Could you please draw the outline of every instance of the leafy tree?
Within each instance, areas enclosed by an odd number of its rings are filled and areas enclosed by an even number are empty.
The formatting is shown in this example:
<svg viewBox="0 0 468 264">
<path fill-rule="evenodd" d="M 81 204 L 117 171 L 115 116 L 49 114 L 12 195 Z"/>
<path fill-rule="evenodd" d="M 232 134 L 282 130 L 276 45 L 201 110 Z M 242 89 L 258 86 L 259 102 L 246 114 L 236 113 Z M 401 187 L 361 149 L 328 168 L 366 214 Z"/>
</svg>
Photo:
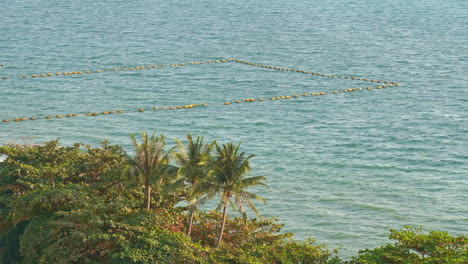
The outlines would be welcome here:
<svg viewBox="0 0 468 264">
<path fill-rule="evenodd" d="M 232 218 L 226 217 L 225 232 L 223 236 L 223 245 L 226 246 L 242 247 L 245 245 L 274 245 L 282 241 L 290 240 L 294 234 L 288 233 L 282 233 L 281 230 L 284 225 L 279 223 L 276 218 L 259 218 L 247 219 L 239 217 Z M 219 223 L 222 219 L 222 213 L 215 211 L 211 211 L 209 212 L 201 212 L 199 215 L 199 224 L 193 226 L 192 241 L 199 243 L 203 246 L 210 247 L 216 243 L 217 235 L 215 234 L 219 233 Z"/>
<path fill-rule="evenodd" d="M 223 214 L 221 226 L 216 244 L 216 247 L 219 247 L 222 240 L 229 205 L 238 210 L 246 217 L 245 206 L 250 207 L 258 216 L 259 213 L 252 200 L 255 199 L 266 203 L 265 199 L 245 190 L 251 187 L 259 185 L 267 187 L 263 182 L 267 179 L 263 176 L 247 177 L 245 176 L 251 170 L 249 161 L 254 155 L 246 156 L 244 152 L 239 152 L 240 144 L 236 145 L 233 143 L 223 144 L 222 147 L 215 143 L 216 150 L 216 154 L 212 162 L 209 177 L 206 181 L 199 185 L 196 192 L 206 194 L 198 200 L 201 205 L 206 201 L 213 198 L 219 194 L 221 199 L 216 210 L 223 208 Z"/>
<path fill-rule="evenodd" d="M 182 211 L 177 210 L 157 211 L 143 209 L 133 196 L 135 192 L 128 190 L 123 186 L 117 186 L 107 190 L 105 195 L 98 195 L 97 190 L 91 187 L 83 190 L 83 197 L 73 202 L 72 209 L 57 212 L 51 216 L 35 217 L 28 226 L 21 238 L 21 251 L 24 257 L 23 263 L 194 263 L 189 261 L 196 259 L 196 246 L 192 245 L 187 237 L 172 227 L 181 225 Z"/>
<path fill-rule="evenodd" d="M 179 148 L 179 151 L 174 154 L 175 159 L 179 166 L 178 175 L 180 179 L 174 183 L 173 188 L 180 190 L 185 184 L 187 188 L 186 200 L 188 201 L 188 228 L 187 235 L 190 236 L 194 218 L 198 210 L 198 205 L 197 201 L 204 193 L 197 193 L 196 190 L 197 186 L 205 180 L 208 174 L 208 169 L 207 164 L 211 156 L 210 156 L 213 144 L 203 144 L 203 137 L 197 137 L 196 141 L 194 142 L 191 135 L 187 135 L 188 140 L 187 147 L 179 140 L 177 140 Z"/>
<path fill-rule="evenodd" d="M 29 227 L 30 222 L 40 218 L 54 216 L 58 211 L 70 210 L 76 202 L 86 198 L 84 190 L 91 185 L 98 187 L 102 191 L 115 184 L 112 180 L 113 176 L 126 161 L 124 151 L 118 146 L 111 146 L 104 142 L 100 148 L 93 148 L 87 145 L 78 144 L 68 147 L 62 146 L 58 140 L 54 140 L 41 145 L 24 145 L 8 144 L 0 148 L 0 153 L 6 155 L 6 159 L 0 163 L 0 263 L 15 263 L 21 260 L 22 256 L 19 251 L 19 246 L 23 232 Z"/>
<path fill-rule="evenodd" d="M 129 166 L 127 171 L 132 176 L 143 183 L 145 190 L 145 208 L 150 211 L 151 205 L 151 199 L 152 187 L 154 187 L 155 191 L 158 195 L 158 202 L 161 202 L 161 197 L 164 183 L 165 185 L 168 180 L 168 176 L 174 172 L 174 167 L 170 165 L 170 158 L 173 148 L 167 151 L 165 149 L 166 145 L 165 138 L 163 135 L 156 137 L 154 133 L 150 138 L 147 133 L 143 131 L 141 144 L 137 141 L 134 134 L 130 136 L 135 147 L 136 157 L 129 157 Z"/>
<path fill-rule="evenodd" d="M 427 234 L 422 233 L 422 229 L 408 226 L 399 231 L 395 230 L 391 230 L 390 239 L 394 239 L 398 241 L 393 244 L 388 244 L 378 248 L 359 251 L 359 256 L 354 258 L 348 263 L 380 263 L 390 264 L 405 263 L 426 264 L 444 263 L 461 264 L 468 263 L 468 247 L 467 238 L 463 236 L 457 237 L 453 237 L 446 232 L 438 231 L 431 231 Z"/>
</svg>

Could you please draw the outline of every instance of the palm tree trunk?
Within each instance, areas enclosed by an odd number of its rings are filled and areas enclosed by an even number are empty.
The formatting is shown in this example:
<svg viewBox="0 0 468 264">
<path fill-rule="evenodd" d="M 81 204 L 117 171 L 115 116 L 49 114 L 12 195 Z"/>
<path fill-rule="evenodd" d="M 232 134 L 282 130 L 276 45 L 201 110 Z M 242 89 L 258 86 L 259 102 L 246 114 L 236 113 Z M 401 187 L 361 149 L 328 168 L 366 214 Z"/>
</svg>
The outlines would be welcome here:
<svg viewBox="0 0 468 264">
<path fill-rule="evenodd" d="M 149 210 L 150 210 L 151 204 L 151 186 L 148 182 L 146 185 L 146 209 Z"/>
<path fill-rule="evenodd" d="M 192 229 L 193 222 L 194 216 L 193 212 L 190 217 L 189 223 L 187 236 L 191 237 L 190 236 Z"/>
<path fill-rule="evenodd" d="M 227 216 L 228 205 L 226 200 L 226 204 L 224 205 L 223 216 L 221 228 L 218 238 L 216 246 L 217 248 L 219 247 L 221 242 L 224 229 Z"/>
</svg>

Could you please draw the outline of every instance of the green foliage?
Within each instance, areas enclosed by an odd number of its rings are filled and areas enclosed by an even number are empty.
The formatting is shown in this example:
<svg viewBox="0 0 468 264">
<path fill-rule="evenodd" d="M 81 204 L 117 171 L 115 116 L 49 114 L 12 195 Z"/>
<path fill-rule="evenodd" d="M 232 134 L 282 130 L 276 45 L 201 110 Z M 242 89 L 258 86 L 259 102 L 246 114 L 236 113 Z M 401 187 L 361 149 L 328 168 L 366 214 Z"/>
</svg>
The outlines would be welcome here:
<svg viewBox="0 0 468 264">
<path fill-rule="evenodd" d="M 187 137 L 188 141 L 186 148 L 181 141 L 177 139 L 175 140 L 178 142 L 179 152 L 174 153 L 174 157 L 179 167 L 177 175 L 179 179 L 166 189 L 169 192 L 182 193 L 185 197 L 186 202 L 188 203 L 187 212 L 189 218 L 187 235 L 190 236 L 192 228 L 192 223 L 198 212 L 199 207 L 198 200 L 204 193 L 202 192 L 198 192 L 197 186 L 201 183 L 207 180 L 209 169 L 207 165 L 211 159 L 211 151 L 214 143 L 210 144 L 203 144 L 203 137 L 198 137 L 194 143 L 192 136 L 188 135 Z"/>
<path fill-rule="evenodd" d="M 284 224 L 279 224 L 275 218 L 265 219 L 248 219 L 236 217 L 236 218 L 226 218 L 224 241 L 224 245 L 240 246 L 249 244 L 264 245 L 272 245 L 280 241 L 291 238 L 293 234 L 280 232 Z M 216 242 L 216 235 L 219 230 L 220 222 L 222 219 L 222 214 L 215 211 L 204 213 L 200 213 L 199 218 L 193 227 L 192 240 L 206 247 L 214 246 Z"/>
<path fill-rule="evenodd" d="M 221 199 L 216 210 L 223 208 L 223 216 L 216 246 L 219 247 L 222 240 L 223 233 L 227 216 L 227 212 L 229 205 L 238 210 L 247 218 L 245 207 L 250 207 L 259 217 L 259 213 L 253 202 L 254 199 L 266 203 L 265 199 L 253 193 L 247 191 L 247 189 L 258 185 L 266 187 L 268 186 L 262 182 L 266 181 L 266 178 L 262 176 L 245 177 L 251 170 L 249 161 L 254 155 L 246 156 L 245 152 L 239 152 L 240 144 L 228 143 L 221 146 L 214 142 L 216 153 L 209 165 L 210 169 L 209 175 L 205 181 L 195 187 L 197 193 L 202 193 L 205 195 L 199 199 L 198 203 L 201 204 L 219 195 Z"/>
<path fill-rule="evenodd" d="M 274 245 L 262 245 L 252 244 L 240 246 L 234 245 L 223 245 L 222 247 L 209 250 L 207 255 L 208 263 L 222 263 L 249 264 L 256 263 L 260 264 L 267 263 L 290 264 L 302 263 L 305 264 L 320 264 L 325 263 L 336 264 L 341 263 L 334 253 L 322 247 L 314 244 L 312 240 L 302 243 L 291 241 L 280 240 Z"/>
<path fill-rule="evenodd" d="M 156 206 L 168 206 L 175 205 L 178 201 L 173 201 L 176 203 L 169 203 L 173 200 L 164 199 L 163 195 L 165 187 L 173 183 L 175 179 L 177 168 L 170 164 L 170 159 L 173 149 L 173 148 L 166 151 L 166 143 L 164 135 L 157 137 L 153 134 L 150 138 L 146 132 L 143 132 L 142 137 L 142 143 L 138 142 L 133 134 L 130 136 L 135 147 L 136 157 L 129 157 L 127 167 L 123 174 L 129 174 L 135 181 L 140 183 L 145 189 L 145 208 L 150 211 L 152 200 L 155 200 Z"/>
<path fill-rule="evenodd" d="M 230 218 L 216 211 L 201 213 L 194 221 L 191 237 L 185 235 L 188 228 L 186 224 L 191 217 L 190 208 L 216 196 L 221 195 L 220 208 L 229 205 L 243 213 L 245 205 L 257 211 L 251 200 L 264 199 L 246 191 L 249 186 L 264 185 L 264 177 L 245 177 L 250 170 L 249 159 L 235 144 L 215 145 L 217 154 L 210 156 L 211 145 L 204 145 L 199 137 L 196 142 L 189 138 L 189 144 L 174 155 L 180 168 L 171 165 L 172 150 L 164 151 L 164 137 L 148 137 L 145 133 L 142 145 L 134 140 L 138 145 L 136 157 L 130 157 L 118 146 L 111 146 L 105 141 L 99 149 L 78 143 L 69 147 L 62 146 L 57 139 L 42 145 L 7 145 L 0 148 L 0 154 L 7 154 L 7 159 L 0 163 L 0 263 L 194 263 L 386 263 L 468 263 L 467 240 L 464 236 L 454 237 L 445 232 L 432 231 L 425 235 L 420 229 L 408 227 L 400 231 L 391 230 L 390 238 L 397 241 L 379 248 L 363 250 L 349 262 L 343 262 L 336 257 L 336 252 L 315 244 L 313 240 L 302 242 L 292 241 L 292 234 L 281 232 L 282 225 L 275 219 L 248 219 L 245 214 L 240 217 Z M 144 208 L 148 195 L 146 181 L 154 189 L 149 191 L 153 206 Z M 175 207 L 184 197 L 188 203 L 188 207 Z M 121 175 L 133 175 L 135 180 L 122 179 Z M 135 173 L 129 174 L 127 168 L 133 168 Z M 221 237 L 223 233 L 223 245 L 218 247 Z"/>
<path fill-rule="evenodd" d="M 383 263 L 387 264 L 408 263 L 418 263 L 425 264 L 446 263 L 461 264 L 468 263 L 468 248 L 467 237 L 462 236 L 458 237 L 451 236 L 447 232 L 439 231 L 431 231 L 427 234 L 422 233 L 422 229 L 407 226 L 400 231 L 395 230 L 391 230 L 390 239 L 394 239 L 398 241 L 393 244 L 388 244 L 379 248 L 371 249 L 367 249 L 359 252 L 359 256 L 354 258 L 350 263 Z"/>
<path fill-rule="evenodd" d="M 187 237 L 180 233 L 173 232 L 170 228 L 165 229 L 161 227 L 169 227 L 178 223 L 179 214 L 171 215 L 144 210 L 140 208 L 128 208 L 125 200 L 118 200 L 111 203 L 104 203 L 97 197 L 87 204 L 86 210 L 78 209 L 59 213 L 53 218 L 38 217 L 30 223 L 24 233 L 21 240 L 21 251 L 24 257 L 23 263 L 179 263 L 186 260 L 195 259 L 194 249 Z"/>
<path fill-rule="evenodd" d="M 75 144 L 70 147 L 63 147 L 57 139 L 42 145 L 17 145 L 9 144 L 0 148 L 0 153 L 7 156 L 6 160 L 0 163 L 0 262 L 15 263 L 21 259 L 19 251 L 20 237 L 30 224 L 30 220 L 39 221 L 40 218 L 53 216 L 58 212 L 82 206 L 87 197 L 89 186 L 93 186 L 98 194 L 116 183 L 112 180 L 116 171 L 120 171 L 120 167 L 126 162 L 126 155 L 120 146 L 109 146 L 105 140 L 100 148 L 93 148 L 87 145 Z"/>
</svg>

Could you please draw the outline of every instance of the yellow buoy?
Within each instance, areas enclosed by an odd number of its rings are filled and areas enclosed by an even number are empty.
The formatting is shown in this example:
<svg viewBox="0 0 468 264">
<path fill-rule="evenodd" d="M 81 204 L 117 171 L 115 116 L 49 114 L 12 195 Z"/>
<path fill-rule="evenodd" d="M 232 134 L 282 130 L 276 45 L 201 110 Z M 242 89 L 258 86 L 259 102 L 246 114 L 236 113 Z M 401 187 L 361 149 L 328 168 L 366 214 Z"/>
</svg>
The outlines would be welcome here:
<svg viewBox="0 0 468 264">
<path fill-rule="evenodd" d="M 224 105 L 230 105 L 230 102 L 225 102 Z"/>
<path fill-rule="evenodd" d="M 372 90 L 372 87 L 367 87 L 367 90 Z"/>
<path fill-rule="evenodd" d="M 73 114 L 73 116 L 78 116 L 78 114 Z"/>
<path fill-rule="evenodd" d="M 62 118 L 64 116 L 60 115 L 57 115 L 56 118 Z"/>
<path fill-rule="evenodd" d="M 106 111 L 102 112 L 102 114 L 109 114 L 107 113 L 109 112 Z"/>
<path fill-rule="evenodd" d="M 277 100 L 275 99 L 277 98 L 273 97 L 269 100 Z"/>
<path fill-rule="evenodd" d="M 326 93 L 325 92 L 321 92 L 320 95 L 325 95 Z"/>
<path fill-rule="evenodd" d="M 402 84 L 397 83 L 396 86 L 400 86 Z"/>
<path fill-rule="evenodd" d="M 92 113 L 93 116 L 97 116 L 100 115 L 96 112 Z"/>
<path fill-rule="evenodd" d="M 296 95 L 293 96 L 297 98 L 298 97 L 300 97 L 300 96 L 296 94 Z"/>
<path fill-rule="evenodd" d="M 175 109 L 175 107 L 169 107 L 170 111 L 171 110 Z"/>
<path fill-rule="evenodd" d="M 109 111 L 109 114 L 114 114 L 116 112 L 114 111 Z"/>
<path fill-rule="evenodd" d="M 8 77 L 2 77 L 2 79 L 8 79 Z"/>
<path fill-rule="evenodd" d="M 46 77 L 48 75 L 44 74 L 39 75 L 42 77 Z"/>
<path fill-rule="evenodd" d="M 22 78 L 28 78 L 28 76 L 22 76 Z"/>
<path fill-rule="evenodd" d="M 53 76 L 53 74 L 51 73 L 46 74 L 49 76 Z"/>
<path fill-rule="evenodd" d="M 32 120 L 36 120 L 36 117 L 31 117 L 28 119 Z"/>
<path fill-rule="evenodd" d="M 8 119 L 3 119 L 3 122 L 10 122 L 10 120 Z"/>
<path fill-rule="evenodd" d="M 39 76 L 37 75 L 32 75 L 33 78 L 34 76 L 34 78 Z"/>
<path fill-rule="evenodd" d="M 177 109 L 182 109 L 182 106 L 177 106 Z"/>
<path fill-rule="evenodd" d="M 236 103 L 241 103 L 242 101 L 241 100 L 237 100 Z"/>
<path fill-rule="evenodd" d="M 47 116 L 46 119 L 52 119 L 54 117 L 50 116 Z"/>
<path fill-rule="evenodd" d="M 264 98 L 260 98 L 259 101 L 264 101 L 265 99 Z"/>
<path fill-rule="evenodd" d="M 160 108 L 158 107 L 153 107 L 153 109 L 157 110 L 158 109 Z"/>
<path fill-rule="evenodd" d="M 21 118 L 15 118 L 14 120 L 15 122 L 19 122 L 22 121 Z"/>
<path fill-rule="evenodd" d="M 74 115 L 72 114 L 67 114 L 66 117 L 72 117 Z"/>
<path fill-rule="evenodd" d="M 117 113 L 124 113 L 124 111 L 120 110 L 118 110 Z"/>
<path fill-rule="evenodd" d="M 141 108 L 137 110 L 140 112 L 144 112 L 146 110 Z"/>
<path fill-rule="evenodd" d="M 63 73 L 57 72 L 56 75 L 61 75 Z"/>
<path fill-rule="evenodd" d="M 340 93 L 337 91 L 332 92 L 335 94 L 336 94 Z"/>
</svg>

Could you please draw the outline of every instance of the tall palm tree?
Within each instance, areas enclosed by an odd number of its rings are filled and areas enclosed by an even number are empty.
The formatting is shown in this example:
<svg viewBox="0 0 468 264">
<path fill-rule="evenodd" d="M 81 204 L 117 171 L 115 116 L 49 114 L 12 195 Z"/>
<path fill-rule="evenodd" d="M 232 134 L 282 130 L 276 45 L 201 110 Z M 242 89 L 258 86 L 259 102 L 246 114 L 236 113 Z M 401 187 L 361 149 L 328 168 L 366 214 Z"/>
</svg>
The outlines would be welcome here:
<svg viewBox="0 0 468 264">
<path fill-rule="evenodd" d="M 187 186 L 187 195 L 186 199 L 188 202 L 188 214 L 189 218 L 187 235 L 190 236 L 194 218 L 198 210 L 197 200 L 202 194 L 195 191 L 197 186 L 204 181 L 208 174 L 208 170 L 206 165 L 209 160 L 213 144 L 203 144 L 203 137 L 198 137 L 194 143 L 192 136 L 188 134 L 187 139 L 188 139 L 187 148 L 180 140 L 176 139 L 180 150 L 174 154 L 175 159 L 179 166 L 178 172 L 179 180 L 175 182 L 172 188 L 175 189 L 180 189 L 183 185 Z"/>
<path fill-rule="evenodd" d="M 157 137 L 153 134 L 150 138 L 146 132 L 143 132 L 142 137 L 142 142 L 140 143 L 136 140 L 135 135 L 131 134 L 130 136 L 135 147 L 135 157 L 129 158 L 129 166 L 128 170 L 131 176 L 135 177 L 142 182 L 145 188 L 145 194 L 146 198 L 145 205 L 146 209 L 150 211 L 151 205 L 151 197 L 152 187 L 155 186 L 155 191 L 161 195 L 162 186 L 166 178 L 171 167 L 169 163 L 170 161 L 170 155 L 173 149 L 169 149 L 166 153 L 165 148 L 166 144 L 164 135 Z"/>
<path fill-rule="evenodd" d="M 216 248 L 220 246 L 225 226 L 229 205 L 238 210 L 246 217 L 245 206 L 250 207 L 259 217 L 259 213 L 252 200 L 253 199 L 266 203 L 266 199 L 245 190 L 251 187 L 259 185 L 269 187 L 263 182 L 267 180 L 264 176 L 245 177 L 251 170 L 249 160 L 255 155 L 246 156 L 244 152 L 239 153 L 240 144 L 236 145 L 233 143 L 223 144 L 222 147 L 215 143 L 216 150 L 216 154 L 212 162 L 208 180 L 197 187 L 198 191 L 206 194 L 198 200 L 200 205 L 208 200 L 213 198 L 217 195 L 222 196 L 216 210 L 223 208 L 221 227 L 216 244 Z"/>
</svg>

